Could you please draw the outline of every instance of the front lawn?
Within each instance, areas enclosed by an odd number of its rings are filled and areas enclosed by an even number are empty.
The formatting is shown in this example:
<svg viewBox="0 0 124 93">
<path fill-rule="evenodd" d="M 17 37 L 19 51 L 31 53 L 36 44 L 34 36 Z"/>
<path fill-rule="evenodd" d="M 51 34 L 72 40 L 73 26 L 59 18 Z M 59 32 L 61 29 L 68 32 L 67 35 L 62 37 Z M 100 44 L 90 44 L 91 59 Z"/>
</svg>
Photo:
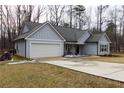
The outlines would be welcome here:
<svg viewBox="0 0 124 93">
<path fill-rule="evenodd" d="M 38 63 L 36 64 L 22 64 L 16 65 L 0 64 L 0 87 L 49 87 L 49 88 L 53 87 L 57 88 L 55 87 L 124 87 L 124 83 L 119 83 L 121 82 L 114 81 L 107 79 L 106 79 L 99 77 L 94 76 L 79 72 L 75 71 L 60 67 L 43 63 L 39 64 Z"/>
<path fill-rule="evenodd" d="M 17 61 L 28 60 L 32 60 L 28 58 L 27 58 L 17 55 L 13 55 L 12 57 L 13 61 Z"/>
<path fill-rule="evenodd" d="M 106 62 L 119 63 L 124 63 L 124 54 L 114 54 L 110 56 L 95 56 L 87 57 L 83 57 L 80 59 L 85 60 L 98 61 Z"/>
</svg>

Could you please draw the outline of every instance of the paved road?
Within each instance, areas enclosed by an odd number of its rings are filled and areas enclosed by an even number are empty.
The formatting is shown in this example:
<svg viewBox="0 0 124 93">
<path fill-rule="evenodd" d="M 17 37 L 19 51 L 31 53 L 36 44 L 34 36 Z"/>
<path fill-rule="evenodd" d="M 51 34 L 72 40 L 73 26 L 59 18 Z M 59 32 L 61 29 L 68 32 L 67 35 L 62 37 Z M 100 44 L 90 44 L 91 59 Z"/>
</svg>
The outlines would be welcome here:
<svg viewBox="0 0 124 93">
<path fill-rule="evenodd" d="M 114 63 L 103 62 L 93 61 L 82 61 L 76 62 L 72 61 L 68 60 L 70 61 L 56 60 L 58 61 L 46 61 L 46 63 L 55 65 L 71 69 L 78 71 L 79 71 L 91 74 L 98 76 L 99 76 L 115 80 L 119 81 L 124 82 L 124 64 Z"/>
</svg>

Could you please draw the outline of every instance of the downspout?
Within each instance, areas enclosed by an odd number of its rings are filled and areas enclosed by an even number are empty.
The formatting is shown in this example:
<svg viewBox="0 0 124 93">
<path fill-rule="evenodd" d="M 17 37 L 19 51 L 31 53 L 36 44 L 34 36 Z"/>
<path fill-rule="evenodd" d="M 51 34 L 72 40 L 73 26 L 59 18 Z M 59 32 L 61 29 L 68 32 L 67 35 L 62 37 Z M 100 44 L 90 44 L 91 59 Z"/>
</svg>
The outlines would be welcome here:
<svg viewBox="0 0 124 93">
<path fill-rule="evenodd" d="M 66 54 L 65 55 L 65 50 L 66 44 L 64 40 L 64 42 L 63 45 L 64 43 L 63 50 L 63 58 Z"/>
<path fill-rule="evenodd" d="M 98 55 L 98 41 L 97 43 L 97 57 Z"/>
<path fill-rule="evenodd" d="M 26 39 L 25 41 L 25 59 L 26 57 Z"/>
</svg>

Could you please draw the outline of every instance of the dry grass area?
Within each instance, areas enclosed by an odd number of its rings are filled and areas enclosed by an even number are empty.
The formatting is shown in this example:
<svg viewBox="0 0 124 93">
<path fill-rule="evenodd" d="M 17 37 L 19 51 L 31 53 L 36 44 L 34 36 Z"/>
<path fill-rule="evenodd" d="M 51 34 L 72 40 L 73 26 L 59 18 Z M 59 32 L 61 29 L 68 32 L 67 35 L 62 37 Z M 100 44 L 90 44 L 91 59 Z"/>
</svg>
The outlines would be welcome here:
<svg viewBox="0 0 124 93">
<path fill-rule="evenodd" d="M 32 60 L 31 59 L 23 57 L 18 55 L 15 55 L 11 57 L 14 59 L 12 60 L 17 61 L 28 60 Z"/>
<path fill-rule="evenodd" d="M 85 57 L 81 57 L 82 60 L 86 60 L 97 61 L 107 62 L 118 63 L 124 63 L 124 54 L 114 54 L 110 56 L 97 56 Z"/>
<path fill-rule="evenodd" d="M 79 72 L 67 69 L 60 67 L 55 66 L 47 64 L 42 64 L 44 63 L 38 64 L 38 63 L 36 64 L 26 64 L 14 65 L 0 64 L 0 87 L 23 87 L 21 88 L 26 87 L 24 88 L 31 87 L 29 88 L 38 87 L 50 87 L 48 88 L 55 87 L 55 88 L 57 87 L 61 88 L 62 87 L 108 87 L 124 87 L 124 83 L 119 83 L 121 82 L 114 81 L 107 79 L 106 79 L 99 77 L 94 76 Z"/>
</svg>

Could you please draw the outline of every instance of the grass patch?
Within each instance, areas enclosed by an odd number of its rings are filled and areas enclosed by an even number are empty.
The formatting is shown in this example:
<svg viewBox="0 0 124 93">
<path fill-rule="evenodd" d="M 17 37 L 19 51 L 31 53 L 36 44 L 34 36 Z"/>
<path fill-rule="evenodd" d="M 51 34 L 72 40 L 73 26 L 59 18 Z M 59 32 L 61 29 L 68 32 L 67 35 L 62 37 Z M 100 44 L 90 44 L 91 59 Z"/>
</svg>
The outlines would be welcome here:
<svg viewBox="0 0 124 93">
<path fill-rule="evenodd" d="M 26 60 L 31 61 L 32 59 L 27 58 L 17 55 L 15 55 L 12 57 L 14 61 L 19 61 Z"/>
<path fill-rule="evenodd" d="M 80 59 L 85 60 L 99 61 L 106 62 L 119 63 L 124 63 L 124 54 L 111 54 L 113 55 L 109 55 L 99 56 L 94 56 L 96 57 L 92 56 L 88 57 L 83 57 Z"/>
<path fill-rule="evenodd" d="M 36 87 L 36 88 L 41 87 L 51 88 L 56 87 L 54 88 L 60 87 L 58 88 L 73 87 L 108 87 L 124 87 L 124 83 L 119 83 L 121 82 L 114 81 L 107 79 L 106 79 L 99 77 L 94 76 L 79 72 L 64 68 L 52 65 L 46 64 L 26 64 L 14 65 L 10 65 L 4 64 L 6 65 L 0 65 L 0 87 L 11 87 L 16 88 L 14 87 L 19 87 L 24 88 L 22 87 L 29 88 L 27 87 L 31 88 Z"/>
</svg>

